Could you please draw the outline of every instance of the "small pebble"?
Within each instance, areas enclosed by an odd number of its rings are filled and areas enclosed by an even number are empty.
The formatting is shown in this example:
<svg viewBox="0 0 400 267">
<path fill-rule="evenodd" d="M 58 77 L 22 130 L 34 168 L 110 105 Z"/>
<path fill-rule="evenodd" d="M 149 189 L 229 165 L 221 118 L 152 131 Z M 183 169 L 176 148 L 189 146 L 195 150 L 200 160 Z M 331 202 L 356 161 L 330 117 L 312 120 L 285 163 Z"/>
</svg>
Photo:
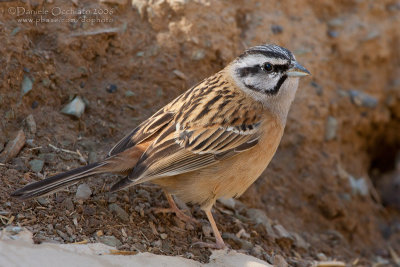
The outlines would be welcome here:
<svg viewBox="0 0 400 267">
<path fill-rule="evenodd" d="M 283 31 L 283 27 L 279 25 L 273 25 L 272 24 L 271 29 L 274 35 L 275 34 L 281 34 Z"/>
<path fill-rule="evenodd" d="M 152 246 L 160 248 L 162 245 L 162 241 L 159 239 L 155 241 L 152 243 Z"/>
<path fill-rule="evenodd" d="M 358 195 L 365 196 L 369 194 L 369 189 L 367 183 L 365 179 L 361 177 L 362 178 L 357 179 L 350 175 L 348 177 L 350 185 L 350 186 L 352 189 L 353 196 L 354 195 Z"/>
<path fill-rule="evenodd" d="M 65 228 L 68 234 L 68 235 L 72 237 L 74 234 L 73 229 L 68 225 L 66 225 Z"/>
<path fill-rule="evenodd" d="M 173 72 L 176 76 L 182 80 L 186 80 L 187 78 L 185 74 L 179 70 L 173 70 Z"/>
<path fill-rule="evenodd" d="M 49 88 L 49 87 L 51 83 L 50 79 L 46 78 L 45 78 L 43 79 L 42 80 L 42 85 L 47 88 Z"/>
<path fill-rule="evenodd" d="M 128 97 L 136 96 L 134 95 L 136 94 L 132 91 L 129 90 L 125 92 L 125 96 Z"/>
<path fill-rule="evenodd" d="M 22 96 L 26 95 L 28 92 L 32 90 L 33 86 L 33 82 L 29 76 L 25 75 L 24 76 L 21 86 L 21 92 Z"/>
<path fill-rule="evenodd" d="M 354 105 L 370 108 L 374 108 L 377 106 L 378 102 L 378 100 L 374 97 L 366 93 L 355 90 L 350 90 L 349 93 L 349 95 Z"/>
<path fill-rule="evenodd" d="M 338 123 L 335 117 L 329 115 L 326 121 L 325 128 L 325 140 L 328 141 L 332 140 L 336 138 L 337 129 L 338 127 Z"/>
<path fill-rule="evenodd" d="M 118 218 L 125 222 L 129 222 L 129 217 L 128 213 L 117 204 L 115 203 L 113 203 L 108 206 L 108 207 L 110 211 L 116 214 Z"/>
<path fill-rule="evenodd" d="M 323 94 L 323 87 L 315 81 L 313 81 L 309 84 L 315 88 L 316 93 L 318 96 L 322 96 Z"/>
<path fill-rule="evenodd" d="M 344 25 L 344 23 L 343 19 L 339 18 L 335 18 L 330 20 L 329 20 L 327 24 L 331 27 L 340 27 Z"/>
<path fill-rule="evenodd" d="M 273 228 L 277 236 L 276 238 L 276 242 L 282 247 L 286 248 L 290 248 L 294 241 L 294 239 L 288 231 L 281 225 L 274 225 Z"/>
<path fill-rule="evenodd" d="M 106 87 L 106 91 L 109 93 L 115 93 L 117 90 L 117 86 L 115 84 L 111 84 Z"/>
<path fill-rule="evenodd" d="M 7 162 L 16 156 L 20 151 L 24 145 L 25 143 L 26 138 L 24 133 L 21 129 L 12 141 L 9 141 L 6 146 L 2 153 L 0 155 L 0 161 L 1 163 L 5 163 Z"/>
<path fill-rule="evenodd" d="M 61 113 L 73 116 L 79 119 L 84 112 L 85 110 L 85 104 L 81 97 L 77 96 L 74 99 L 61 110 Z"/>
<path fill-rule="evenodd" d="M 285 259 L 281 255 L 277 254 L 278 255 L 274 255 L 273 260 L 273 265 L 277 267 L 288 267 L 288 264 Z"/>
<path fill-rule="evenodd" d="M 29 133 L 35 134 L 37 129 L 36 123 L 32 114 L 28 115 L 25 121 L 29 131 L 31 132 Z"/>
<path fill-rule="evenodd" d="M 203 233 L 206 237 L 210 237 L 211 236 L 212 228 L 208 225 L 203 225 L 202 228 Z"/>
<path fill-rule="evenodd" d="M 166 233 L 161 233 L 160 235 L 161 239 L 165 240 L 168 236 Z"/>
<path fill-rule="evenodd" d="M 85 200 L 89 198 L 91 196 L 92 192 L 89 186 L 85 183 L 79 185 L 76 192 L 76 196 L 74 196 L 78 199 Z"/>
<path fill-rule="evenodd" d="M 38 101 L 33 101 L 31 107 L 32 109 L 36 109 L 39 105 Z"/>
<path fill-rule="evenodd" d="M 88 160 L 89 164 L 92 163 L 98 162 L 97 161 L 97 153 L 93 151 L 91 151 L 90 153 L 89 151 Z"/>
<path fill-rule="evenodd" d="M 49 204 L 49 201 L 47 197 L 41 197 L 37 199 L 37 200 L 41 205 L 46 206 Z"/>
<path fill-rule="evenodd" d="M 192 59 L 197 61 L 202 60 L 205 56 L 206 55 L 205 51 L 201 49 L 202 50 L 198 50 L 194 51 L 191 57 Z"/>
<path fill-rule="evenodd" d="M 340 35 L 339 34 L 338 32 L 333 30 L 329 30 L 328 32 L 328 36 L 332 38 L 336 38 Z"/>
<path fill-rule="evenodd" d="M 26 141 L 26 145 L 30 148 L 31 148 L 35 147 L 34 140 L 35 139 L 27 139 Z M 1 148 L 0 150 L 1 152 Z"/>
<path fill-rule="evenodd" d="M 327 261 L 328 259 L 324 253 L 319 253 L 318 252 L 317 257 L 320 261 Z"/>
<path fill-rule="evenodd" d="M 120 246 L 122 245 L 121 241 L 114 236 L 101 236 L 98 238 L 100 242 L 109 246 L 116 247 Z"/>
<path fill-rule="evenodd" d="M 62 202 L 62 206 L 67 210 L 71 212 L 74 210 L 74 205 L 72 199 L 68 197 L 69 198 L 67 198 Z"/>
<path fill-rule="evenodd" d="M 235 199 L 231 198 L 221 198 L 219 199 L 218 200 L 219 204 L 220 203 L 226 207 L 233 210 L 235 209 Z"/>
<path fill-rule="evenodd" d="M 42 172 L 41 171 L 44 165 L 44 161 L 39 159 L 35 159 L 30 161 L 29 160 L 29 165 L 31 170 L 36 173 Z"/>
<path fill-rule="evenodd" d="M 63 239 L 66 241 L 70 241 L 70 239 L 67 234 L 66 234 L 60 230 L 56 230 L 57 234 Z"/>
<path fill-rule="evenodd" d="M 251 242 L 238 238 L 235 234 L 231 233 L 223 233 L 222 235 L 223 239 L 229 239 L 233 241 L 238 245 L 239 245 L 241 249 L 247 250 L 251 250 L 253 248 L 253 244 Z"/>
</svg>

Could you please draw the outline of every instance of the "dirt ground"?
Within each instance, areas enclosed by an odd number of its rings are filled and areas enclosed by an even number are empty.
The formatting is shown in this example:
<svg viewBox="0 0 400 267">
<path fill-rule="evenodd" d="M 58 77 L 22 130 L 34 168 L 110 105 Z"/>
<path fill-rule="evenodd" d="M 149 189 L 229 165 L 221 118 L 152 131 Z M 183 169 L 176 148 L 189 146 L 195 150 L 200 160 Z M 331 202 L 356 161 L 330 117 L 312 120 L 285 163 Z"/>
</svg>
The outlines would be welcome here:
<svg viewBox="0 0 400 267">
<path fill-rule="evenodd" d="M 84 182 L 93 190 L 88 200 L 78 200 L 75 196 L 77 185 L 45 198 L 22 202 L 10 198 L 9 193 L 26 184 L 103 157 L 112 146 L 135 126 L 192 85 L 219 70 L 249 46 L 265 43 L 276 43 L 292 50 L 301 64 L 311 71 L 312 77 L 301 81 L 297 97 L 292 107 L 282 143 L 269 167 L 257 181 L 237 202 L 217 203 L 214 212 L 217 223 L 230 247 L 273 263 L 280 254 L 290 266 L 309 266 L 313 260 L 339 260 L 355 266 L 394 266 L 399 263 L 400 243 L 400 2 L 392 0 L 372 1 L 314 1 L 310 0 L 288 1 L 136 0 L 76 1 L 31 0 L 22 2 L 12 1 L 0 3 L 0 151 L 23 129 L 27 141 L 18 155 L 0 166 L 0 229 L 10 225 L 21 225 L 32 231 L 36 242 L 110 242 L 122 250 L 149 252 L 166 255 L 178 255 L 207 263 L 210 251 L 189 246 L 198 240 L 213 240 L 205 215 L 195 206 L 189 207 L 194 217 L 202 222 L 198 225 L 184 224 L 171 214 L 155 213 L 152 207 L 167 207 L 167 202 L 159 188 L 149 184 L 141 185 L 113 194 L 106 192 L 119 177 L 112 175 L 96 176 Z M 80 119 L 65 115 L 61 111 L 77 95 L 85 102 L 86 108 Z"/>
</svg>

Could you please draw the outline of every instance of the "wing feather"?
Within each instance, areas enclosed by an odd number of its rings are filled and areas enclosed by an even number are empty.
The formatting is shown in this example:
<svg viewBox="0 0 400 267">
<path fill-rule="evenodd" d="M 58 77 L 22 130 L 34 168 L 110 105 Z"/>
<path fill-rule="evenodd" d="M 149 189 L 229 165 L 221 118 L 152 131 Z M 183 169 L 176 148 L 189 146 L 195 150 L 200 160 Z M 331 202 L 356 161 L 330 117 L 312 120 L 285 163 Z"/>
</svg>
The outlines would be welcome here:
<svg viewBox="0 0 400 267">
<path fill-rule="evenodd" d="M 217 163 L 221 160 L 231 157 L 255 146 L 258 143 L 260 123 L 257 123 L 248 128 L 252 130 L 239 130 L 235 127 L 212 127 L 196 129 L 179 129 L 176 125 L 172 125 L 165 132 L 170 134 L 160 134 L 161 139 L 157 139 L 148 149 L 139 161 L 128 178 L 136 184 L 162 177 L 171 176 L 194 171 Z"/>
<path fill-rule="evenodd" d="M 174 116 L 174 112 L 165 112 L 164 110 L 160 110 L 151 117 L 142 123 L 123 138 L 109 151 L 108 156 L 112 156 L 117 154 L 144 141 L 158 132 L 159 132 L 172 120 Z"/>
</svg>

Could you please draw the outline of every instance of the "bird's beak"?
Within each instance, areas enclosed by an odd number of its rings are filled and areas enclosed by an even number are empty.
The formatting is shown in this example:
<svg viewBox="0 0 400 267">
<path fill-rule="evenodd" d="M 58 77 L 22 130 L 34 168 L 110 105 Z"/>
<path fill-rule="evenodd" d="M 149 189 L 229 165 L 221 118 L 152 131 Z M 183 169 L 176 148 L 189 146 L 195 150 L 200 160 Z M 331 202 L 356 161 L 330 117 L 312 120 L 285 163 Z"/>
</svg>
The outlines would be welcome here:
<svg viewBox="0 0 400 267">
<path fill-rule="evenodd" d="M 296 62 L 294 62 L 293 66 L 288 70 L 286 74 L 291 77 L 301 77 L 311 75 L 311 73 L 304 67 L 298 63 Z"/>
</svg>

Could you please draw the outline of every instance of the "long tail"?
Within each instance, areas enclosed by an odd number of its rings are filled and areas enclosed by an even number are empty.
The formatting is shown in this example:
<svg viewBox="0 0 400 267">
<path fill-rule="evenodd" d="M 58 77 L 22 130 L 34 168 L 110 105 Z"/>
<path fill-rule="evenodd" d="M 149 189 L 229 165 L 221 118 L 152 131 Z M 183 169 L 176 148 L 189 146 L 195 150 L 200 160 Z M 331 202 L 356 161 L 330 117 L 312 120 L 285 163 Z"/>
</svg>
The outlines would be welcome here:
<svg viewBox="0 0 400 267">
<path fill-rule="evenodd" d="M 101 167 L 108 163 L 103 161 L 94 163 L 81 167 L 62 173 L 56 175 L 48 178 L 28 185 L 22 188 L 17 190 L 10 195 L 20 199 L 27 199 L 37 197 L 51 193 L 56 191 L 68 185 L 75 183 L 80 180 L 94 174 L 106 172 Z"/>
</svg>

